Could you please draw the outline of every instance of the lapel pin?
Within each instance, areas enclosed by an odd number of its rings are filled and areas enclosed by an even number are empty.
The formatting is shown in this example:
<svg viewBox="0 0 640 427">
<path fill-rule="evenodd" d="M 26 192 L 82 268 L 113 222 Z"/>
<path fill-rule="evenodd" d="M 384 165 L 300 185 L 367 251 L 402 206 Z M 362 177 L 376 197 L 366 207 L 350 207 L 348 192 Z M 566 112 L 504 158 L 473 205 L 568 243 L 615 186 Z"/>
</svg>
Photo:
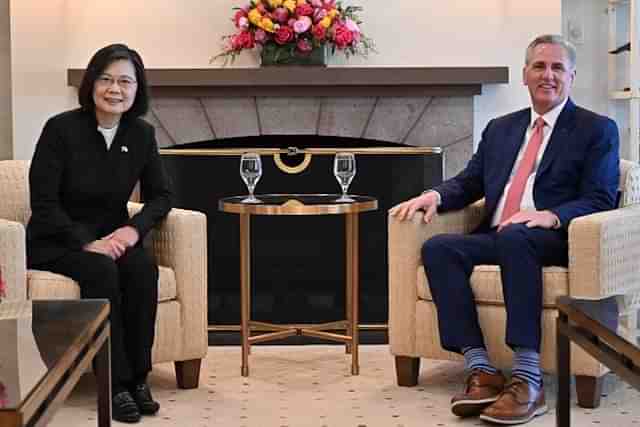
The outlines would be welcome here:
<svg viewBox="0 0 640 427">
<path fill-rule="evenodd" d="M 121 146 L 121 152 L 128 152 L 128 148 L 125 146 Z"/>
</svg>

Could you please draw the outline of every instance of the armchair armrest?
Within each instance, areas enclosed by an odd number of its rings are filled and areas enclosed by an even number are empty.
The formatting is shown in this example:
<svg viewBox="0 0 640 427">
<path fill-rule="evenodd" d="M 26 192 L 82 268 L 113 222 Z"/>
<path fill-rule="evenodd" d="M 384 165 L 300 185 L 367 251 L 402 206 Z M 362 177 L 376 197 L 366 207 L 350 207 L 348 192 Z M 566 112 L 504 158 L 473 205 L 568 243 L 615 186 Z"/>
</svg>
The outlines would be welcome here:
<svg viewBox="0 0 640 427">
<path fill-rule="evenodd" d="M 421 249 L 424 242 L 429 238 L 435 235 L 445 233 L 468 233 L 478 225 L 482 219 L 484 205 L 483 201 L 479 201 L 459 211 L 449 212 L 435 216 L 429 225 L 423 221 L 424 211 L 416 212 L 411 220 L 399 221 L 394 217 L 388 216 L 389 311 L 389 337 L 391 352 L 395 354 L 409 355 L 416 354 L 415 343 L 415 320 L 416 316 L 415 309 L 417 299 L 417 271 L 421 263 Z"/>
<path fill-rule="evenodd" d="M 569 294 L 576 297 L 589 298 L 598 298 L 615 294 L 625 294 L 640 290 L 640 238 L 640 204 L 628 207 L 589 215 L 574 219 L 569 226 Z"/>
<path fill-rule="evenodd" d="M 158 264 L 164 266 L 172 268 L 175 272 L 177 291 L 177 298 L 182 306 L 181 313 L 184 330 L 191 332 L 184 334 L 182 346 L 185 360 L 199 358 L 206 354 L 207 342 L 207 290 L 208 286 L 207 277 L 208 260 L 207 255 L 207 235 L 206 216 L 199 212 L 173 208 L 163 221 L 149 233 L 150 248 Z M 142 209 L 142 204 L 130 202 L 128 204 L 130 215 Z"/>
<path fill-rule="evenodd" d="M 6 299 L 11 300 L 26 300 L 27 296 L 26 281 L 26 235 L 24 226 L 20 222 L 9 221 L 4 219 L 0 219 L 0 268 L 2 273 L 2 277 L 7 287 L 6 292 Z"/>
</svg>

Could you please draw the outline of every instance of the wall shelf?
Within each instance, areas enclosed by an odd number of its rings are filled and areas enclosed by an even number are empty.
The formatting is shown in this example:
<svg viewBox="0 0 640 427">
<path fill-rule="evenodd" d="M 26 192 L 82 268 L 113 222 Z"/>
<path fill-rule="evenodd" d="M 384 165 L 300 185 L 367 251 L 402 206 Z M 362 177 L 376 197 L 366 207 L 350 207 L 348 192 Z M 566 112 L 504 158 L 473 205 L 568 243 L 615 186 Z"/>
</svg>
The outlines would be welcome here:
<svg viewBox="0 0 640 427">
<path fill-rule="evenodd" d="M 608 50 L 611 51 L 630 42 L 630 49 L 616 54 L 609 54 L 608 63 L 609 114 L 619 125 L 621 139 L 620 154 L 622 158 L 628 159 L 636 162 L 640 160 L 640 61 L 638 36 L 640 31 L 639 0 L 607 0 L 607 6 L 609 26 Z M 626 87 L 632 90 L 622 90 Z"/>
</svg>

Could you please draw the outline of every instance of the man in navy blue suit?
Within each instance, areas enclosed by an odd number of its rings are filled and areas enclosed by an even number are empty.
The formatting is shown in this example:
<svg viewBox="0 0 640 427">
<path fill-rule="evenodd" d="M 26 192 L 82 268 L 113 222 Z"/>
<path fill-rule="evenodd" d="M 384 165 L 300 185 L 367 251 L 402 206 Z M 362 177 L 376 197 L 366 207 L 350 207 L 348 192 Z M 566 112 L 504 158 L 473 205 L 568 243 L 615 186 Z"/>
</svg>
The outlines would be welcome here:
<svg viewBox="0 0 640 427">
<path fill-rule="evenodd" d="M 542 287 L 542 267 L 551 265 L 566 266 L 568 262 L 568 228 L 573 218 L 614 208 L 619 178 L 619 138 L 616 124 L 610 119 L 576 106 L 568 96 L 575 78 L 575 48 L 559 36 L 543 35 L 532 41 L 526 51 L 523 79 L 530 93 L 531 107 L 491 120 L 483 132 L 477 151 L 462 172 L 438 186 L 392 208 L 390 214 L 400 220 L 411 218 L 416 210 L 425 210 L 424 221 L 428 223 L 437 212 L 460 209 L 485 197 L 485 217 L 478 229 L 468 235 L 442 234 L 427 240 L 422 249 L 422 258 L 432 296 L 437 308 L 441 344 L 444 349 L 463 354 L 468 375 L 462 392 L 451 398 L 452 412 L 459 416 L 479 416 L 483 420 L 503 424 L 524 423 L 547 411 L 539 360 L 541 335 Z M 512 375 L 509 382 L 492 364 L 488 357 L 478 319 L 469 279 L 474 267 L 481 264 L 499 265 L 507 314 L 506 343 L 514 352 Z"/>
</svg>

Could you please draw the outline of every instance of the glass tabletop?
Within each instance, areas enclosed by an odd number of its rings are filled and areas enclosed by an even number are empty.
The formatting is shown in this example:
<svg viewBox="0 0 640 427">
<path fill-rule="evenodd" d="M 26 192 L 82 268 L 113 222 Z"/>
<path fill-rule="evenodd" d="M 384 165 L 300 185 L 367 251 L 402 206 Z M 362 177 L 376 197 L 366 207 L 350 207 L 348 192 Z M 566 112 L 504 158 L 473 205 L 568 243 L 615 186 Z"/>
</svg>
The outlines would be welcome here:
<svg viewBox="0 0 640 427">
<path fill-rule="evenodd" d="M 260 204 L 265 205 L 282 205 L 292 200 L 297 201 L 305 205 L 347 204 L 367 202 L 376 200 L 373 197 L 357 195 L 348 195 L 353 200 L 348 202 L 337 200 L 342 196 L 339 194 L 264 194 L 260 195 L 256 194 Z M 243 203 L 243 200 L 248 196 L 235 196 L 222 199 L 226 202 L 231 203 Z"/>
<path fill-rule="evenodd" d="M 270 215 L 314 215 L 351 213 L 371 211 L 377 209 L 378 203 L 374 197 L 348 194 L 349 201 L 340 200 L 341 194 L 256 194 L 257 203 L 245 203 L 246 196 L 236 196 L 219 199 L 219 210 L 231 213 L 244 213 Z"/>
<path fill-rule="evenodd" d="M 626 295 L 616 295 L 601 299 L 583 299 L 567 297 L 558 297 L 558 303 L 583 314 L 613 334 L 621 338 L 636 348 L 640 348 L 640 331 L 638 325 L 638 312 L 640 304 L 640 292 Z"/>
<path fill-rule="evenodd" d="M 0 303 L 0 411 L 17 409 L 44 378 L 47 373 L 56 366 L 66 353 L 71 348 L 86 335 L 88 326 L 106 312 L 107 300 L 53 300 L 51 301 L 13 301 Z"/>
</svg>

